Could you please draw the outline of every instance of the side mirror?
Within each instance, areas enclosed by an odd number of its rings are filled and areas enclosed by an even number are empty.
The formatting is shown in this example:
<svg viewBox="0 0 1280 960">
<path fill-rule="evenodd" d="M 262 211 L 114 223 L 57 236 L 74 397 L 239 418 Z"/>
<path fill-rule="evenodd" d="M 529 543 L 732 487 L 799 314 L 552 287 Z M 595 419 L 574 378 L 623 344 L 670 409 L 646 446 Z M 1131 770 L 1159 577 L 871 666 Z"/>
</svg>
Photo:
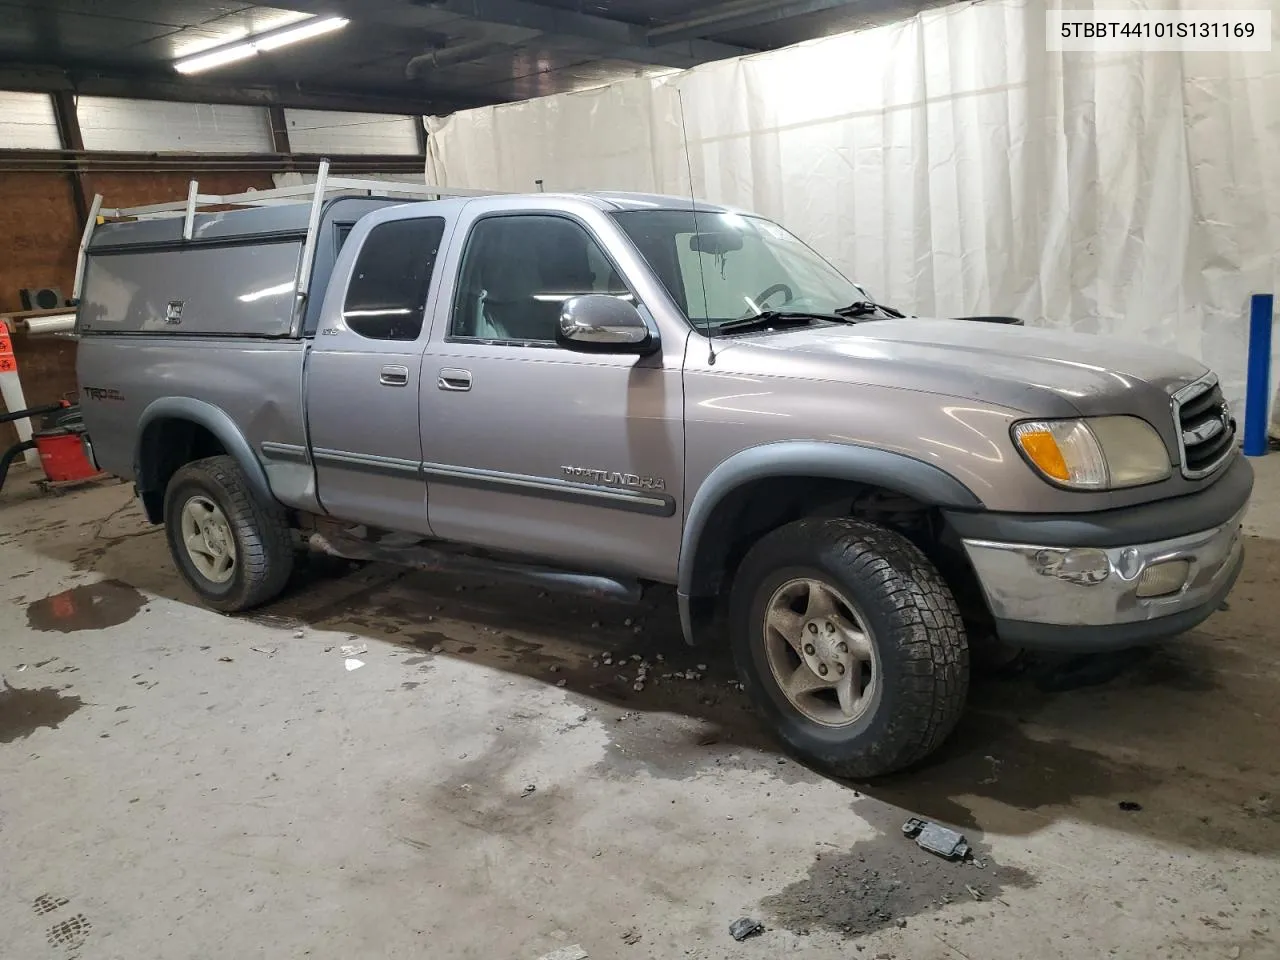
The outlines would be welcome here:
<svg viewBox="0 0 1280 960">
<path fill-rule="evenodd" d="M 609 295 L 592 294 L 569 298 L 563 304 L 557 328 L 557 342 L 568 349 L 585 352 L 650 354 L 657 349 L 658 344 L 634 305 L 628 302 Z"/>
</svg>

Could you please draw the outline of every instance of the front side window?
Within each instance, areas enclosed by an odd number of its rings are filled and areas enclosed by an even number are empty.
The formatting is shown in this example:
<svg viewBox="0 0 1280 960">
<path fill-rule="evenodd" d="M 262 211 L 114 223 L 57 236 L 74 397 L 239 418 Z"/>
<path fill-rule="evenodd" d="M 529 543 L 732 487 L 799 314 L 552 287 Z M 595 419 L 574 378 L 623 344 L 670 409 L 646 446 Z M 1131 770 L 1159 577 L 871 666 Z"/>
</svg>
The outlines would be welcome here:
<svg viewBox="0 0 1280 960">
<path fill-rule="evenodd" d="M 429 285 L 443 236 L 445 222 L 443 218 L 433 217 L 385 222 L 373 227 L 360 250 L 347 292 L 343 313 L 344 321 L 351 330 L 366 338 L 384 340 L 413 341 L 420 335 Z"/>
<path fill-rule="evenodd" d="M 478 221 L 471 232 L 463 257 L 450 331 L 452 338 L 542 343 L 553 343 L 563 301 L 586 294 L 606 294 L 634 300 L 615 268 L 587 230 L 573 220 L 549 215 L 492 216 Z"/>
<path fill-rule="evenodd" d="M 776 223 L 759 217 L 725 213 L 673 210 L 646 210 L 615 213 L 615 219 L 644 256 L 685 315 L 701 329 L 773 311 L 830 314 L 868 296 L 810 248 Z"/>
</svg>

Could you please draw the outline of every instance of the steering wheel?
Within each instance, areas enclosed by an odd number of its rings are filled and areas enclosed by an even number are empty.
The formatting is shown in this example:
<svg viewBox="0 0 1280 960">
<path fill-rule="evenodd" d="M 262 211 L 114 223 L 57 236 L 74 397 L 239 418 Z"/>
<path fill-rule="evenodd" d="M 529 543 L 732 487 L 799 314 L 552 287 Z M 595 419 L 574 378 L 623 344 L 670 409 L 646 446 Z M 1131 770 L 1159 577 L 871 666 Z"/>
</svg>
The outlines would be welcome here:
<svg viewBox="0 0 1280 960">
<path fill-rule="evenodd" d="M 758 305 L 762 305 L 777 293 L 785 293 L 784 303 L 790 302 L 795 298 L 792 290 L 786 283 L 776 283 L 768 287 L 757 296 L 754 301 Z"/>
</svg>

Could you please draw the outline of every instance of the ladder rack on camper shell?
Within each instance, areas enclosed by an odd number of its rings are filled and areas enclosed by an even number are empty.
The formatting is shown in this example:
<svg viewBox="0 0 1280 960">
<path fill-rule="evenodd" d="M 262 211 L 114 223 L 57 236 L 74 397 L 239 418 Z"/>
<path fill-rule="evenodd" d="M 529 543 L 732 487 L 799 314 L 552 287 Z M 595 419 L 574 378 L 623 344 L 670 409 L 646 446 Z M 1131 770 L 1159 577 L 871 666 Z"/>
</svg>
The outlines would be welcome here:
<svg viewBox="0 0 1280 960">
<path fill-rule="evenodd" d="M 81 297 L 88 248 L 99 219 L 155 219 L 183 217 L 182 240 L 192 240 L 195 215 L 200 208 L 214 206 L 267 206 L 296 202 L 309 197 L 311 206 L 306 235 L 295 281 L 295 303 L 290 337 L 299 337 L 307 297 L 319 226 L 326 199 L 339 196 L 358 197 L 403 197 L 407 200 L 422 200 L 493 195 L 499 191 L 444 187 L 368 179 L 328 176 L 330 161 L 324 158 L 319 165 L 315 183 L 228 195 L 200 194 L 198 180 L 190 180 L 187 200 L 124 208 L 104 208 L 102 194 L 94 195 L 80 243 L 71 301 L 78 306 Z"/>
</svg>

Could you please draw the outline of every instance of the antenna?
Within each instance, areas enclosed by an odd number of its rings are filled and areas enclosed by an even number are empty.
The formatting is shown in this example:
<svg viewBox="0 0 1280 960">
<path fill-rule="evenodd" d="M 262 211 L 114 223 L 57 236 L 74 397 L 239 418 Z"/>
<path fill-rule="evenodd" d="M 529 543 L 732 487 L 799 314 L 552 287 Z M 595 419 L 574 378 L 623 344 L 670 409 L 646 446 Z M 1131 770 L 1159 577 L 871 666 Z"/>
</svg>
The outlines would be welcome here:
<svg viewBox="0 0 1280 960">
<path fill-rule="evenodd" d="M 688 176 L 694 232 L 694 236 L 700 236 L 696 196 L 695 197 L 691 160 L 686 126 L 682 90 L 676 89 L 680 114 L 683 147 L 685 155 Z M 704 334 L 708 339 L 709 352 L 708 359 L 709 365 L 714 365 L 716 361 L 714 342 L 714 328 L 712 327 L 707 298 L 704 266 L 699 243 L 698 258 L 699 275 L 706 325 Z"/>
</svg>

